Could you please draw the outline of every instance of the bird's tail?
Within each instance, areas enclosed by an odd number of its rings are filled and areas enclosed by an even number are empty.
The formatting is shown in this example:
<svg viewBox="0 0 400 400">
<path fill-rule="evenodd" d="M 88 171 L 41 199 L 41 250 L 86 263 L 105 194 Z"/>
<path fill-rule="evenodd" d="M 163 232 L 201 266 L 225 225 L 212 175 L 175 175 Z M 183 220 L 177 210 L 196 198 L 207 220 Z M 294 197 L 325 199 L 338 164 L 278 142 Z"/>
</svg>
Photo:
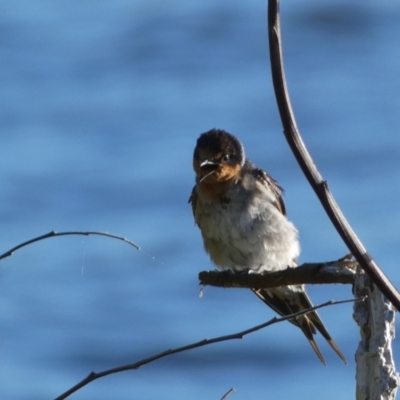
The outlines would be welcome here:
<svg viewBox="0 0 400 400">
<path fill-rule="evenodd" d="M 284 316 L 296 313 L 309 308 L 314 307 L 302 285 L 293 285 L 286 287 L 282 287 L 271 289 L 252 289 L 255 294 L 265 303 L 280 315 Z M 347 361 L 337 345 L 333 340 L 316 311 L 313 311 L 289 321 L 299 327 L 307 338 L 318 357 L 325 364 L 325 360 L 313 336 L 319 331 L 339 357 L 340 357 L 346 365 Z"/>
</svg>

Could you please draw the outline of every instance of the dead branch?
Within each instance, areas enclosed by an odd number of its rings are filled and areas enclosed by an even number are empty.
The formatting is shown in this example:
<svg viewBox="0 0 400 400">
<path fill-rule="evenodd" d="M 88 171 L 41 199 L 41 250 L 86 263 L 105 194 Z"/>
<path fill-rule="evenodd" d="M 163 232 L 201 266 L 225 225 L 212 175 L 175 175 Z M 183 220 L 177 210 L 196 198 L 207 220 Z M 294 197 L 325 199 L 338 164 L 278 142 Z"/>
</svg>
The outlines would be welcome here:
<svg viewBox="0 0 400 400">
<path fill-rule="evenodd" d="M 141 248 L 133 242 L 123 237 L 108 233 L 109 232 L 87 231 L 78 231 L 60 232 L 52 231 L 48 233 L 29 240 L 18 245 L 4 253 L 0 255 L 0 260 L 12 256 L 14 252 L 24 247 L 36 242 L 53 237 L 56 237 L 70 235 L 82 235 L 86 236 L 93 235 L 97 235 L 104 236 L 123 241 L 129 244 L 134 247 L 138 250 Z"/>
<path fill-rule="evenodd" d="M 200 284 L 228 288 L 251 288 L 255 289 L 266 288 L 299 284 L 330 284 L 334 283 L 349 284 L 354 284 L 355 271 L 354 267 L 357 262 L 337 261 L 339 262 L 313 263 L 306 263 L 294 268 L 288 268 L 284 270 L 273 272 L 266 272 L 261 274 L 244 272 L 235 273 L 230 270 L 222 271 L 203 271 L 199 273 Z"/>
<path fill-rule="evenodd" d="M 222 400 L 226 400 L 229 396 L 235 392 L 235 390 L 236 389 L 232 388 L 226 392 L 221 399 Z"/>
<path fill-rule="evenodd" d="M 292 151 L 302 170 L 316 194 L 330 219 L 342 239 L 361 266 L 368 274 L 373 282 L 392 303 L 399 312 L 400 310 L 400 294 L 374 261 L 352 229 L 341 211 L 329 190 L 327 182 L 322 178 L 305 146 L 298 130 L 287 89 L 286 81 L 284 72 L 280 29 L 279 0 L 268 0 L 268 25 L 270 57 L 273 84 L 276 98 L 284 130 L 284 134 Z"/>
<path fill-rule="evenodd" d="M 400 379 L 399 375 L 396 371 L 392 350 L 392 342 L 394 338 L 395 312 L 392 305 L 382 294 L 369 278 L 370 277 L 358 268 L 355 283 L 355 296 L 369 296 L 364 302 L 357 302 L 354 306 L 353 318 L 360 327 L 361 338 L 355 355 L 357 364 L 356 373 L 356 400 L 372 399 L 387 400 L 394 400 L 400 383 Z"/>
<path fill-rule="evenodd" d="M 300 316 L 321 308 L 333 305 L 337 305 L 351 302 L 364 300 L 364 296 L 359 298 L 337 301 L 332 300 L 317 306 L 284 317 L 274 318 L 264 323 L 237 333 L 231 334 L 210 339 L 205 339 L 198 342 L 194 343 L 174 349 L 169 349 L 156 355 L 141 360 L 134 363 L 106 370 L 98 373 L 92 372 L 85 378 L 77 384 L 59 396 L 54 399 L 57 400 L 63 400 L 93 381 L 108 375 L 125 371 L 138 369 L 142 366 L 168 356 L 174 354 L 190 350 L 212 344 L 237 339 L 241 339 L 245 336 L 274 324 L 296 318 Z"/>
</svg>

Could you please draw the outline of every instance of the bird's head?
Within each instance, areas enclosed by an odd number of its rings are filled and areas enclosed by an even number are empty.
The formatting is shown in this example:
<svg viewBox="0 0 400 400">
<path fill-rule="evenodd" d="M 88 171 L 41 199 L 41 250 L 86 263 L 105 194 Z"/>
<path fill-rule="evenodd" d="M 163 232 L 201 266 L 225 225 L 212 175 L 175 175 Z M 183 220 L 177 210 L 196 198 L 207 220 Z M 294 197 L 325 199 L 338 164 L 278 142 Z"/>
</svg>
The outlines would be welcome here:
<svg viewBox="0 0 400 400">
<path fill-rule="evenodd" d="M 222 130 L 214 129 L 202 134 L 197 141 L 197 144 L 194 151 L 193 162 L 193 167 L 200 183 L 211 184 L 223 182 L 227 181 L 235 177 L 239 173 L 245 162 L 245 155 L 242 143 L 234 136 Z"/>
</svg>

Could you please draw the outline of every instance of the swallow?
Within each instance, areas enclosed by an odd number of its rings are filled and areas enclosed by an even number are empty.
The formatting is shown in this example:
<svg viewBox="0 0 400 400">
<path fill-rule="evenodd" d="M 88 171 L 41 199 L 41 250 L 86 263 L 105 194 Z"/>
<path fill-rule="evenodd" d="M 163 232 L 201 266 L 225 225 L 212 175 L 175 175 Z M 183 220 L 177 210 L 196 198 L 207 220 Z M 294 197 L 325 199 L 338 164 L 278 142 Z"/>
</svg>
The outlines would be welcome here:
<svg viewBox="0 0 400 400">
<path fill-rule="evenodd" d="M 292 222 L 288 220 L 283 199 L 283 190 L 273 178 L 246 158 L 244 147 L 237 137 L 223 130 L 213 129 L 198 137 L 193 157 L 193 168 L 197 179 L 189 200 L 191 204 L 195 221 L 200 229 L 205 249 L 214 264 L 221 269 L 230 269 L 234 271 L 247 271 L 251 273 L 261 273 L 265 271 L 275 271 L 296 267 L 300 249 L 297 229 Z M 313 307 L 312 303 L 308 296 L 304 285 L 291 285 L 268 289 L 251 289 L 259 298 L 281 316 L 289 315 Z M 316 311 L 289 321 L 301 329 L 320 360 L 325 364 L 325 360 L 314 338 L 318 330 L 345 364 L 346 359 L 330 335 Z"/>
</svg>

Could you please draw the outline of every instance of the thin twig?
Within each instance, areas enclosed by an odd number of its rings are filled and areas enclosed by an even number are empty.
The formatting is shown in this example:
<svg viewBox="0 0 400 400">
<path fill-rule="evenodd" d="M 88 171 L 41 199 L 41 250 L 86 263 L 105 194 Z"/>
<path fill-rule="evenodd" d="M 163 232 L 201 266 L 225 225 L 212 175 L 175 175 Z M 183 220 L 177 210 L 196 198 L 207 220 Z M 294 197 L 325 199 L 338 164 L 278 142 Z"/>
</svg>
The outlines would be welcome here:
<svg viewBox="0 0 400 400">
<path fill-rule="evenodd" d="M 104 236 L 120 240 L 125 242 L 131 245 L 140 251 L 140 247 L 133 242 L 123 237 L 108 233 L 109 232 L 85 231 L 78 231 L 60 232 L 52 231 L 48 233 L 29 240 L 18 245 L 4 253 L 0 256 L 0 260 L 12 256 L 14 252 L 22 248 L 35 242 L 53 237 L 63 236 L 70 235 L 83 235 L 87 236 L 92 235 L 97 235 Z"/>
<path fill-rule="evenodd" d="M 329 190 L 327 182 L 322 178 L 305 146 L 298 130 L 287 89 L 284 71 L 281 42 L 279 7 L 279 0 L 268 0 L 268 26 L 271 68 L 272 72 L 272 77 L 275 94 L 284 130 L 284 134 L 293 153 L 310 184 L 314 190 L 331 221 L 344 242 L 362 267 L 381 291 L 392 303 L 399 312 L 400 310 L 400 294 L 374 261 L 352 229 L 341 211 Z"/>
<path fill-rule="evenodd" d="M 235 392 L 235 390 L 236 389 L 232 388 L 230 389 L 225 393 L 221 399 L 222 400 L 226 400 L 229 396 Z"/>
<path fill-rule="evenodd" d="M 207 285 L 228 288 L 249 288 L 258 289 L 300 284 L 329 284 L 333 283 L 350 284 L 354 284 L 355 274 L 354 264 L 359 264 L 355 261 L 335 261 L 337 262 L 315 263 L 306 263 L 294 268 L 288 268 L 284 270 L 272 272 L 257 273 L 233 272 L 231 270 L 221 271 L 203 271 L 199 273 L 199 280 L 201 285 Z"/>
<path fill-rule="evenodd" d="M 93 381 L 108 375 L 125 371 L 137 369 L 144 365 L 148 364 L 152 362 L 170 355 L 212 344 L 229 340 L 240 339 L 247 335 L 274 324 L 280 322 L 296 318 L 300 316 L 324 307 L 332 305 L 336 305 L 363 300 L 364 297 L 357 298 L 339 301 L 332 300 L 322 304 L 293 314 L 278 318 L 276 317 L 264 323 L 237 333 L 231 334 L 210 339 L 205 339 L 195 343 L 174 349 L 169 349 L 156 355 L 141 360 L 134 363 L 121 366 L 96 373 L 97 372 L 92 372 L 85 378 L 77 384 L 56 398 L 55 400 L 61 400 L 65 399 L 80 389 Z"/>
</svg>

